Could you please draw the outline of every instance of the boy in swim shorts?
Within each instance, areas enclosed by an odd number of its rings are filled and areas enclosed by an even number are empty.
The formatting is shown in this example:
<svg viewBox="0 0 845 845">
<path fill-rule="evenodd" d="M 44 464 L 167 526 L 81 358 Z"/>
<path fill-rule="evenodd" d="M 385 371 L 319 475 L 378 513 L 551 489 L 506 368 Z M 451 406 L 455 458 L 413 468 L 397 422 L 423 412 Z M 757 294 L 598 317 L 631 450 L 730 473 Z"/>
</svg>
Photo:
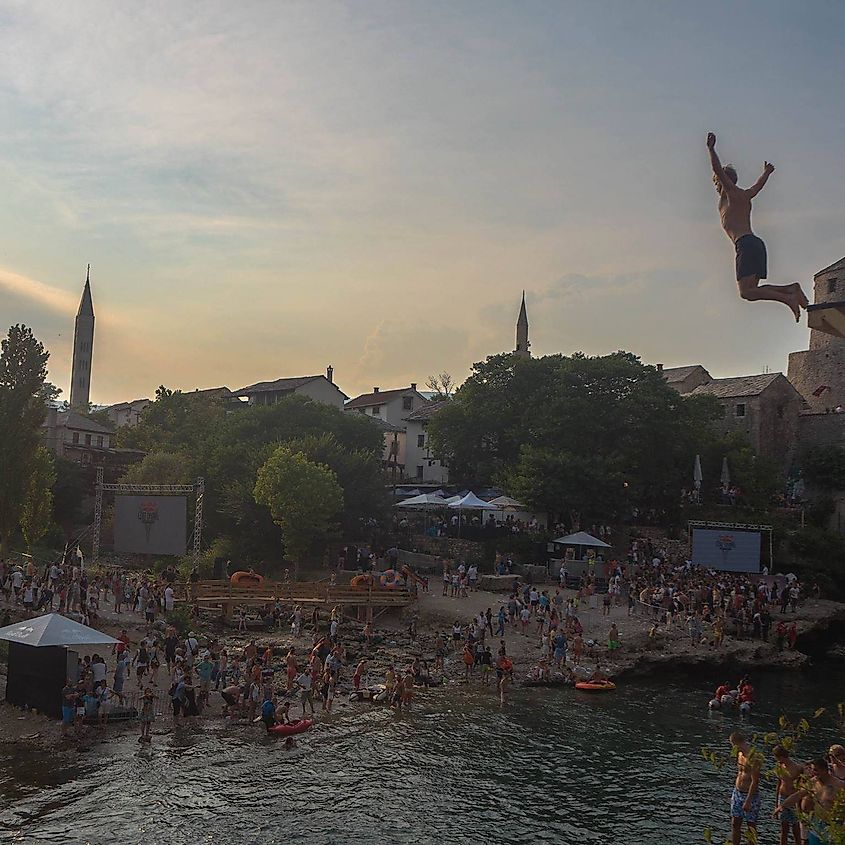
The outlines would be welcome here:
<svg viewBox="0 0 845 845">
<path fill-rule="evenodd" d="M 751 201 L 762 189 L 775 169 L 771 163 L 765 162 L 762 175 L 750 188 L 742 189 L 737 184 L 737 174 L 732 165 L 722 165 L 715 149 L 716 137 L 712 132 L 707 135 L 707 145 L 713 171 L 713 179 L 719 199 L 719 211 L 723 229 L 734 244 L 736 253 L 736 278 L 741 298 L 748 301 L 765 300 L 781 302 L 791 309 L 798 323 L 802 308 L 807 308 L 808 300 L 798 282 L 786 285 L 760 285 L 760 281 L 767 278 L 767 257 L 765 243 L 753 233 L 751 226 Z"/>
</svg>

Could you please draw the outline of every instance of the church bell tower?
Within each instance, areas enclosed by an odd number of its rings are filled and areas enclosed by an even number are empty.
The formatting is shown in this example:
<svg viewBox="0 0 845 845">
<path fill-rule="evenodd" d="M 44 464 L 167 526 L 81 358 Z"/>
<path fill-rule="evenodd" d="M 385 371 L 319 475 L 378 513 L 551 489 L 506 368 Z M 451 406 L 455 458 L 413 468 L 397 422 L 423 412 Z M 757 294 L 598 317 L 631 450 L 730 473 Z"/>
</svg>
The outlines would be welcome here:
<svg viewBox="0 0 845 845">
<path fill-rule="evenodd" d="M 88 265 L 85 283 L 78 311 L 75 319 L 70 394 L 70 405 L 72 409 L 87 413 L 89 408 L 95 318 L 90 287 L 90 265 Z"/>
</svg>

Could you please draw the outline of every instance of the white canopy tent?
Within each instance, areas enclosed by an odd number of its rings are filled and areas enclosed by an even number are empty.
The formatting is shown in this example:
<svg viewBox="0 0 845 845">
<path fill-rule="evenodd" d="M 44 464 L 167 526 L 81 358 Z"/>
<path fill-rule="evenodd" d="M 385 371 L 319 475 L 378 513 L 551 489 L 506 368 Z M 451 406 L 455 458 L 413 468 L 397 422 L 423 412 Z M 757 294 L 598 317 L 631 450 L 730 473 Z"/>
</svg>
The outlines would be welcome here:
<svg viewBox="0 0 845 845">
<path fill-rule="evenodd" d="M 612 547 L 609 544 L 583 531 L 555 539 L 553 543 L 577 548 L 578 552 L 577 560 L 581 561 L 584 560 L 584 548 L 608 549 Z"/>
<path fill-rule="evenodd" d="M 608 548 L 612 548 L 609 544 L 583 531 L 560 538 L 554 540 L 555 543 L 587 547 Z"/>
<path fill-rule="evenodd" d="M 57 646 L 110 645 L 118 643 L 115 638 L 56 613 L 51 613 L 32 619 L 19 622 L 0 629 L 0 639 L 36 647 Z"/>
<path fill-rule="evenodd" d="M 421 494 L 395 504 L 394 507 L 408 509 L 429 509 L 435 507 L 443 507 L 446 503 L 444 499 L 434 494 Z"/>
<path fill-rule="evenodd" d="M 498 509 L 496 505 L 483 501 L 470 490 L 465 496 L 450 504 L 449 507 L 455 509 L 465 509 L 478 510 L 493 511 Z"/>
<path fill-rule="evenodd" d="M 527 509 L 525 505 L 517 500 L 505 495 L 503 495 L 491 500 L 489 504 L 494 505 L 501 509 L 508 509 L 520 511 L 526 511 Z"/>
</svg>

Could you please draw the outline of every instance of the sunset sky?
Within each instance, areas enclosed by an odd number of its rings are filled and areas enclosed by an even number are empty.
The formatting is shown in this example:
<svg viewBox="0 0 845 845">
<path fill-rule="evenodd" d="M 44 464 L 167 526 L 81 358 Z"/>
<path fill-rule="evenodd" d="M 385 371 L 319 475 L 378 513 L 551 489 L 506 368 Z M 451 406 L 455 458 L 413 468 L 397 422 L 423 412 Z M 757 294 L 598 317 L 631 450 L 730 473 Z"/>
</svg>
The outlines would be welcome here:
<svg viewBox="0 0 845 845">
<path fill-rule="evenodd" d="M 755 228 L 769 246 L 770 282 L 804 280 L 845 255 L 844 64 L 845 4 L 837 2 L 495 2 L 491 0 L 316 2 L 0 3 L 0 228 L 0 328 L 25 321 L 51 351 L 50 378 L 67 393 L 73 320 L 89 261 L 97 323 L 91 400 L 104 404 L 151 395 L 160 383 L 185 390 L 323 372 L 329 363 L 346 394 L 404 385 L 445 369 L 462 382 L 473 362 L 512 347 L 521 291 L 526 290 L 534 354 L 631 350 L 651 363 L 703 363 L 715 376 L 785 369 L 788 352 L 807 347 L 807 334 L 779 304 L 741 302 L 735 291 L 732 247 L 719 227 L 704 140 L 715 129 L 723 159 L 736 164 L 742 184 L 754 182 L 766 158 L 778 169 L 756 203 Z"/>
</svg>

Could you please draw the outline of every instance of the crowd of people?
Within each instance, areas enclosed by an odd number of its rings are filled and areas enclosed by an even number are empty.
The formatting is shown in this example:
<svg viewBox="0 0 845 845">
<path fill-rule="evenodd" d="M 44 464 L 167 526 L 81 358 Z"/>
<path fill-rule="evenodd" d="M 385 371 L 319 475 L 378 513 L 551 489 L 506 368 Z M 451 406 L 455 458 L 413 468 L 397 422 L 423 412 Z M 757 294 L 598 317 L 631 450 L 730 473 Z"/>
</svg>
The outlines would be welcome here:
<svg viewBox="0 0 845 845">
<path fill-rule="evenodd" d="M 86 624 L 94 624 L 98 618 L 101 602 L 107 599 L 115 613 L 129 612 L 137 614 L 151 624 L 174 610 L 176 602 L 183 594 L 177 584 L 178 576 L 173 566 L 166 568 L 159 577 L 120 569 L 116 569 L 92 576 L 77 562 L 72 563 L 60 561 L 38 567 L 30 557 L 24 564 L 9 560 L 0 560 L 0 588 L 4 600 L 8 605 L 22 608 L 26 616 L 47 612 L 59 612 Z"/>
</svg>

